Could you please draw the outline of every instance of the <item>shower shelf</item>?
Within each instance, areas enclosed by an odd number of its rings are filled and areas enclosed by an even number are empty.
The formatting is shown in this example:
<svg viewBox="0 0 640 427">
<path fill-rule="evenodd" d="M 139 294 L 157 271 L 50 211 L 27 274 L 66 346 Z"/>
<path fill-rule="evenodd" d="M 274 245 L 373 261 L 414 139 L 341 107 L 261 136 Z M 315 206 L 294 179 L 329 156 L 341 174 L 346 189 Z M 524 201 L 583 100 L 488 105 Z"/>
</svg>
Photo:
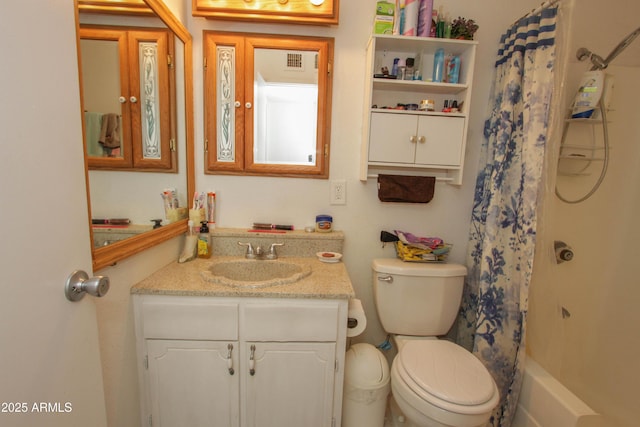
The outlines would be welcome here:
<svg viewBox="0 0 640 427">
<path fill-rule="evenodd" d="M 559 159 L 577 160 L 588 161 L 602 161 L 605 159 L 603 158 L 597 157 L 593 157 L 565 155 L 561 155 L 560 154 Z"/>
<path fill-rule="evenodd" d="M 600 150 L 604 150 L 604 147 L 586 147 L 581 145 L 573 144 L 563 144 L 562 148 L 574 149 L 592 151 Z"/>
<path fill-rule="evenodd" d="M 574 173 L 558 172 L 558 175 L 561 176 L 575 177 L 580 176 L 589 176 L 592 174 L 588 173 Z"/>
</svg>

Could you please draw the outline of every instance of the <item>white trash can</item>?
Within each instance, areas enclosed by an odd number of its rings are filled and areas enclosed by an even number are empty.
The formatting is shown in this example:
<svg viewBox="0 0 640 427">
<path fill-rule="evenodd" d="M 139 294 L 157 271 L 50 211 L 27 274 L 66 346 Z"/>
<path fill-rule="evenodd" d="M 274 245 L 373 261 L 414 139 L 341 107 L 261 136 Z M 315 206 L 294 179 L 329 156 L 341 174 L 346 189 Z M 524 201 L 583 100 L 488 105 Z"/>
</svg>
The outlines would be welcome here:
<svg viewBox="0 0 640 427">
<path fill-rule="evenodd" d="M 364 343 L 359 343 L 351 346 L 346 353 L 345 364 L 345 373 L 342 420 L 342 427 L 383 427 L 387 400 L 390 390 L 390 375 L 388 362 L 382 352 L 372 345 Z"/>
</svg>

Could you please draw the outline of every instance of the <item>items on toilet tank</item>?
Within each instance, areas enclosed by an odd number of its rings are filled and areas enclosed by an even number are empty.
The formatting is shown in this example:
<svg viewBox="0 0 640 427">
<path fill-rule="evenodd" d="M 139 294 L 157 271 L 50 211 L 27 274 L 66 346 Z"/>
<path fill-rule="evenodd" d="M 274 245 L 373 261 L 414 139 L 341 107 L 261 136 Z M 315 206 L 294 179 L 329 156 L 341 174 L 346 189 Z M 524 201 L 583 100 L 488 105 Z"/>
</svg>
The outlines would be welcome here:
<svg viewBox="0 0 640 427">
<path fill-rule="evenodd" d="M 396 247 L 397 257 L 406 262 L 445 262 L 453 245 L 445 243 L 443 239 L 439 237 L 422 237 L 414 235 L 413 233 L 396 230 L 394 232 L 398 239 L 395 243 Z"/>
</svg>

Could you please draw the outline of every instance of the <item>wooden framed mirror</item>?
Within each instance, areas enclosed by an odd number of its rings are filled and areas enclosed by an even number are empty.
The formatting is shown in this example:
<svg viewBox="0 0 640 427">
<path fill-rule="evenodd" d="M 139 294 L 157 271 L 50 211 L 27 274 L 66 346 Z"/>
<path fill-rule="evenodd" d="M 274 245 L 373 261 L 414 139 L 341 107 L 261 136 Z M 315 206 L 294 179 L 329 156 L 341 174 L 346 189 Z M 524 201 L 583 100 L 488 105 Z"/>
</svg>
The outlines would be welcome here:
<svg viewBox="0 0 640 427">
<path fill-rule="evenodd" d="M 99 270 L 144 250 L 184 233 L 187 228 L 186 212 L 190 196 L 195 190 L 194 166 L 193 89 L 192 73 L 193 69 L 192 37 L 182 23 L 161 0 L 144 0 L 144 7 L 135 4 L 135 11 L 122 11 L 122 1 L 102 0 L 87 11 L 86 1 L 76 0 L 76 16 L 77 30 L 82 112 L 84 117 L 84 101 L 82 97 L 82 57 L 80 45 L 80 27 L 84 25 L 102 25 L 126 27 L 151 27 L 162 28 L 170 32 L 171 43 L 175 44 L 175 94 L 174 113 L 176 118 L 175 127 L 176 164 L 174 173 L 139 172 L 104 170 L 89 170 L 86 141 L 84 143 L 88 206 L 92 244 L 93 271 Z M 166 211 L 161 194 L 168 189 L 176 189 L 178 205 L 182 208 Z M 153 229 L 155 219 L 160 220 L 161 226 Z M 83 116 L 83 125 L 86 135 L 86 124 Z M 143 0 L 139 0 L 131 3 L 139 3 Z"/>
</svg>

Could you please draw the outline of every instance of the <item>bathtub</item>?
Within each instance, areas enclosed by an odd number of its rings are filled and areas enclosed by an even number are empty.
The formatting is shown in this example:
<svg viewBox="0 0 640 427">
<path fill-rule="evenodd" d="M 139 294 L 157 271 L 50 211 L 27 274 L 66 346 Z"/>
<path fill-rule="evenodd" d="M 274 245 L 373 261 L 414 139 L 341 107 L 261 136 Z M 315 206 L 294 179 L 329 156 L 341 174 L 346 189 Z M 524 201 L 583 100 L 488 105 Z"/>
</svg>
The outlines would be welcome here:
<svg viewBox="0 0 640 427">
<path fill-rule="evenodd" d="M 522 388 L 513 422 L 511 427 L 603 427 L 602 417 L 594 411 L 553 377 L 532 359 L 527 358 L 526 362 Z"/>
</svg>

